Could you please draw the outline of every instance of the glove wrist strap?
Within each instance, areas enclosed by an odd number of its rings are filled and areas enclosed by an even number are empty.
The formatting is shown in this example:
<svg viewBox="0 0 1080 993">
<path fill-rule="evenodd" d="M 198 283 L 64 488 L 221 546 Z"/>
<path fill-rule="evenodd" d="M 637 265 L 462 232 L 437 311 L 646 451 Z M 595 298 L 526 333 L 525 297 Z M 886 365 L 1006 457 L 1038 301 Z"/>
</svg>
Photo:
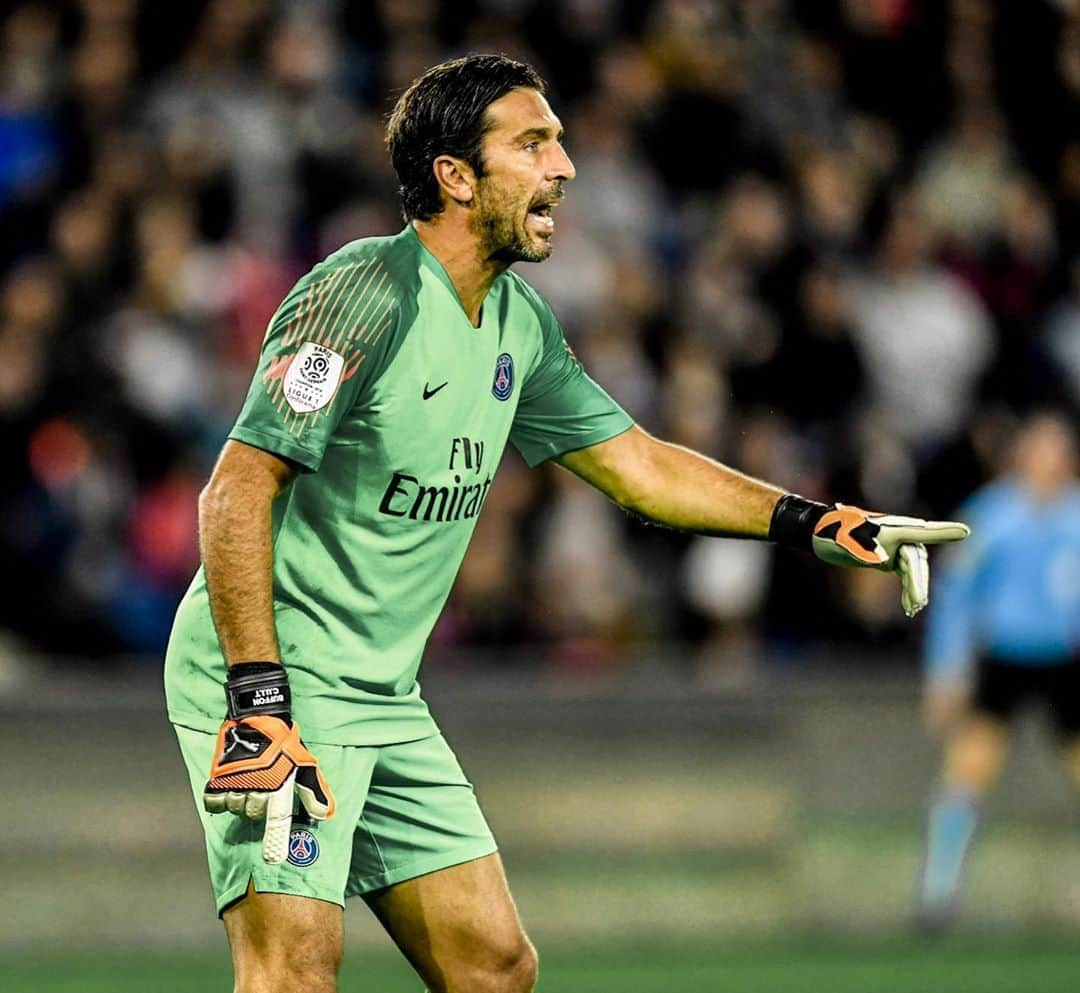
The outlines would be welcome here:
<svg viewBox="0 0 1080 993">
<path fill-rule="evenodd" d="M 248 716 L 267 715 L 279 717 L 291 724 L 291 693 L 285 668 L 279 663 L 258 661 L 233 664 L 228 670 L 225 686 L 229 718 L 235 720 Z"/>
<path fill-rule="evenodd" d="M 830 509 L 829 505 L 805 499 L 797 495 L 789 493 L 780 498 L 775 507 L 771 517 L 768 540 L 783 546 L 796 548 L 805 551 L 811 551 L 814 529 L 823 515 Z"/>
</svg>

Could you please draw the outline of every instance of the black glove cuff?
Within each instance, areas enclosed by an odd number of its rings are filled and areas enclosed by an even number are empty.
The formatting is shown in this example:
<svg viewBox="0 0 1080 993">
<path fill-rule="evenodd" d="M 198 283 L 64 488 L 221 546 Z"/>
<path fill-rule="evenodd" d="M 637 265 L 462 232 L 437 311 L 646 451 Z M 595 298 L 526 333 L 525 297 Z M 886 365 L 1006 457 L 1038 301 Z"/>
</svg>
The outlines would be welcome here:
<svg viewBox="0 0 1080 993">
<path fill-rule="evenodd" d="M 233 664 L 228 670 L 225 686 L 229 718 L 235 720 L 246 716 L 265 715 L 277 716 L 291 724 L 291 693 L 285 668 L 279 663 L 258 661 Z"/>
<path fill-rule="evenodd" d="M 768 539 L 783 546 L 796 548 L 806 551 L 811 551 L 814 530 L 821 517 L 830 509 L 829 505 L 805 499 L 794 494 L 786 494 L 777 502 L 771 518 Z"/>
</svg>

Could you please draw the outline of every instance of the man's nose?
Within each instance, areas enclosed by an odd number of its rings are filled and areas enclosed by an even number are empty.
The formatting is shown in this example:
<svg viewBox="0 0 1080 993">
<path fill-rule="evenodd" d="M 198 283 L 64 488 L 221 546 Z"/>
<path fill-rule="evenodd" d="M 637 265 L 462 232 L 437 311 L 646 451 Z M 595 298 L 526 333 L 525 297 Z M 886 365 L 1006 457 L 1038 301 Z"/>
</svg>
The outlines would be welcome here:
<svg viewBox="0 0 1080 993">
<path fill-rule="evenodd" d="M 560 146 L 554 156 L 550 164 L 548 172 L 548 178 L 553 180 L 570 181 L 576 176 L 576 170 L 571 160 L 565 150 Z"/>
</svg>

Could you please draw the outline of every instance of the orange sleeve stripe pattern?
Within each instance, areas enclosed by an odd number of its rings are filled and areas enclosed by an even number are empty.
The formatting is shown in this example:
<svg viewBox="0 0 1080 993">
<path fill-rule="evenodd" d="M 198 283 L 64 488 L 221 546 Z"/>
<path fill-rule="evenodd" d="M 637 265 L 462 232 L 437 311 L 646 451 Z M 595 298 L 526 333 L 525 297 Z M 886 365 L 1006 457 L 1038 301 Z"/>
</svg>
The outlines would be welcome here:
<svg viewBox="0 0 1080 993">
<path fill-rule="evenodd" d="M 283 381 L 300 346 L 309 341 L 332 350 L 343 357 L 344 367 L 339 386 L 353 377 L 386 330 L 393 324 L 396 308 L 393 281 L 380 260 L 374 256 L 364 261 L 341 267 L 301 291 L 290 308 L 288 300 L 276 317 L 276 322 L 287 322 L 280 339 L 279 350 L 269 360 L 262 377 L 268 398 L 282 418 L 283 424 L 292 435 L 299 436 L 312 419 L 327 415 L 333 406 L 333 401 L 318 411 L 298 412 L 288 405 L 283 394 Z M 273 339 L 275 327 L 271 325 L 267 340 Z"/>
</svg>

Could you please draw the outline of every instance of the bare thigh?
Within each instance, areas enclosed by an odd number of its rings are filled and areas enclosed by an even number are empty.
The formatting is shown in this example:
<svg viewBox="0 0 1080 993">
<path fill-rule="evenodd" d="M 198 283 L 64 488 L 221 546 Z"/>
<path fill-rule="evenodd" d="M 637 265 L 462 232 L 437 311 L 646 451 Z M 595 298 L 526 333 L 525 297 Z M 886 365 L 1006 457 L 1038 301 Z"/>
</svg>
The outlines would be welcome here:
<svg viewBox="0 0 1080 993">
<path fill-rule="evenodd" d="M 494 854 L 410 880 L 365 897 L 366 902 L 433 993 L 494 990 L 531 991 L 536 975 L 536 955 L 523 930 L 498 854 Z"/>
<path fill-rule="evenodd" d="M 258 893 L 249 887 L 247 896 L 224 912 L 223 919 L 233 959 L 236 993 L 334 993 L 344 945 L 342 908 L 335 904 L 311 898 L 284 894 Z"/>
</svg>

